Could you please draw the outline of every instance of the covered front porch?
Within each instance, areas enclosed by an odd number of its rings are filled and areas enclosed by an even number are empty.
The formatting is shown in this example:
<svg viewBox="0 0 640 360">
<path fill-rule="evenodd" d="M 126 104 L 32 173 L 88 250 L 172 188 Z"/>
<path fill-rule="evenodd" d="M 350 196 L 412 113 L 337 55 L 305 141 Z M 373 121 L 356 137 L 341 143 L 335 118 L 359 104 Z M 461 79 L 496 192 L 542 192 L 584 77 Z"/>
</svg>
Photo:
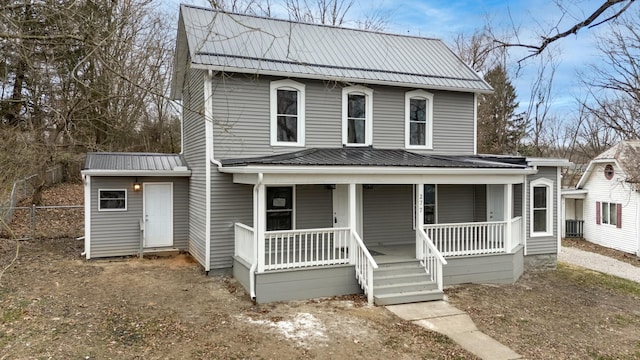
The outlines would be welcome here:
<svg viewBox="0 0 640 360">
<path fill-rule="evenodd" d="M 522 253 L 525 225 L 522 217 L 524 200 L 523 185 L 528 168 L 505 166 L 498 169 L 445 169 L 413 169 L 415 173 L 369 168 L 334 169 L 332 173 L 306 174 L 303 167 L 296 172 L 280 167 L 254 169 L 244 168 L 227 169 L 234 177 L 234 182 L 253 184 L 253 224 L 234 223 L 235 240 L 234 274 L 258 302 L 365 292 L 370 303 L 383 304 L 441 299 L 443 285 L 471 281 L 496 282 L 515 281 L 522 272 Z M 469 184 L 469 176 L 475 172 L 474 184 Z"/>
</svg>

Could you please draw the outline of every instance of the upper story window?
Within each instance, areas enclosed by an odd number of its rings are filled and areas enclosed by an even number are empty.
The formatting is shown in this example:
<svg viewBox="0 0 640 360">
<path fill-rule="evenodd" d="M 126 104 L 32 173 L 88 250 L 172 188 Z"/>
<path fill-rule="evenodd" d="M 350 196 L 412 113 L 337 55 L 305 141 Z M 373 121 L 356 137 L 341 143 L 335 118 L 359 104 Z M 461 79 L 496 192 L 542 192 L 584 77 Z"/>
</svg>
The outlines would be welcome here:
<svg viewBox="0 0 640 360">
<path fill-rule="evenodd" d="M 372 145 L 373 124 L 372 115 L 372 106 L 373 90 L 360 86 L 343 87 L 342 94 L 343 109 L 342 114 L 343 119 L 342 132 L 343 144 L 350 146 L 368 146 Z"/>
<path fill-rule="evenodd" d="M 407 92 L 405 96 L 405 144 L 406 148 L 413 148 L 432 149 L 432 112 L 433 94 L 420 90 Z"/>
<path fill-rule="evenodd" d="M 305 124 L 305 85 L 291 80 L 271 81 L 270 90 L 270 106 L 271 128 L 271 145 L 284 146 L 304 146 Z"/>
<path fill-rule="evenodd" d="M 530 182 L 530 195 L 531 217 L 531 236 L 549 236 L 553 235 L 553 182 L 548 179 L 538 179 Z"/>
</svg>

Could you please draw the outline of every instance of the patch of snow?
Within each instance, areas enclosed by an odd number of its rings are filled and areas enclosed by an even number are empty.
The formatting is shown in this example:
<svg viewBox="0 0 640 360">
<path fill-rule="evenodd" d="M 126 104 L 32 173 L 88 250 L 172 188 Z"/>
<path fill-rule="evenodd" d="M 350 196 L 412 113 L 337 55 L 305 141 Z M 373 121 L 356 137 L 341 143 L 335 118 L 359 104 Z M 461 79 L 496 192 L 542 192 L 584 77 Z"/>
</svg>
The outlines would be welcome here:
<svg viewBox="0 0 640 360">
<path fill-rule="evenodd" d="M 321 321 L 311 314 L 307 313 L 298 313 L 290 320 L 273 321 L 267 320 L 255 320 L 245 316 L 240 316 L 239 318 L 252 324 L 257 324 L 270 327 L 282 334 L 286 338 L 295 341 L 302 346 L 308 346 L 310 342 L 325 342 L 329 340 L 325 334 L 325 326 Z"/>
</svg>

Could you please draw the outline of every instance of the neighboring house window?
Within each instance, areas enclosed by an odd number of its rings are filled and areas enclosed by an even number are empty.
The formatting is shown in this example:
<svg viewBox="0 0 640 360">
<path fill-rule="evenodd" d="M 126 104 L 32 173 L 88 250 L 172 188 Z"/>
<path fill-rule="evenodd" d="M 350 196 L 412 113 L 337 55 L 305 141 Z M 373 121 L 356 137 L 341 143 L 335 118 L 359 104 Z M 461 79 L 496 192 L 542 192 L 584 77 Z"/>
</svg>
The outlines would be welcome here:
<svg viewBox="0 0 640 360">
<path fill-rule="evenodd" d="M 266 231 L 287 230 L 293 230 L 293 203 L 294 199 L 293 194 L 293 187 L 267 187 L 266 196 L 267 196 L 266 213 Z"/>
<path fill-rule="evenodd" d="M 606 202 L 596 202 L 596 220 L 597 224 L 607 224 L 615 226 L 621 229 L 622 206 L 621 204 Z"/>
<path fill-rule="evenodd" d="M 411 91 L 406 93 L 405 98 L 405 146 L 408 148 L 421 148 L 428 149 L 432 148 L 432 118 L 433 112 L 432 108 L 433 98 L 432 94 L 421 90 Z"/>
<path fill-rule="evenodd" d="M 532 236 L 547 236 L 553 234 L 553 181 L 546 179 L 539 179 L 531 182 L 530 187 L 531 223 L 531 232 Z"/>
<path fill-rule="evenodd" d="M 124 189 L 98 189 L 99 194 L 98 209 L 100 211 L 127 211 L 127 191 Z"/>
<path fill-rule="evenodd" d="M 305 128 L 305 85 L 291 80 L 271 81 L 270 89 L 271 137 L 271 145 L 282 146 L 304 146 Z"/>
<path fill-rule="evenodd" d="M 342 130 L 343 144 L 351 146 L 367 146 L 372 145 L 373 124 L 372 115 L 373 110 L 372 106 L 373 90 L 360 86 L 351 86 L 343 88 L 342 96 L 343 100 L 343 123 Z"/>
</svg>

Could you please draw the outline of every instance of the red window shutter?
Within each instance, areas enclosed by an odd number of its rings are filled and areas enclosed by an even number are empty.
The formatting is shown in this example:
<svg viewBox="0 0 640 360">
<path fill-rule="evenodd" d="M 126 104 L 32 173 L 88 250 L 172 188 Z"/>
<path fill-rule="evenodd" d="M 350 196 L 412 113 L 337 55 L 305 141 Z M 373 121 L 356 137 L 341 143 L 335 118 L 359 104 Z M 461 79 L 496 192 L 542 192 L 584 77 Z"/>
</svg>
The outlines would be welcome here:
<svg viewBox="0 0 640 360">
<path fill-rule="evenodd" d="M 617 228 L 621 228 L 622 227 L 621 223 L 622 223 L 621 219 L 622 215 L 622 208 L 621 204 L 616 204 L 617 226 L 616 224 Z"/>
<path fill-rule="evenodd" d="M 596 224 L 601 224 L 601 204 L 600 202 L 596 202 Z"/>
</svg>

